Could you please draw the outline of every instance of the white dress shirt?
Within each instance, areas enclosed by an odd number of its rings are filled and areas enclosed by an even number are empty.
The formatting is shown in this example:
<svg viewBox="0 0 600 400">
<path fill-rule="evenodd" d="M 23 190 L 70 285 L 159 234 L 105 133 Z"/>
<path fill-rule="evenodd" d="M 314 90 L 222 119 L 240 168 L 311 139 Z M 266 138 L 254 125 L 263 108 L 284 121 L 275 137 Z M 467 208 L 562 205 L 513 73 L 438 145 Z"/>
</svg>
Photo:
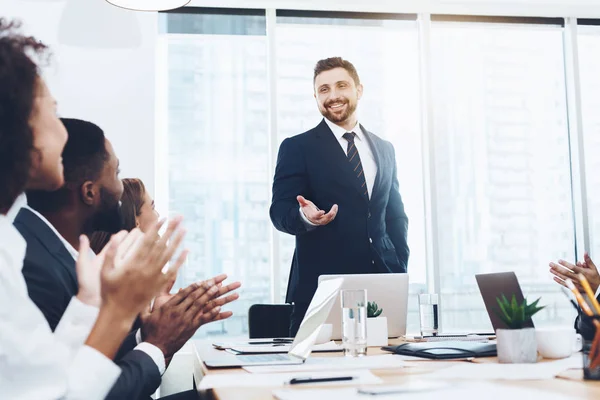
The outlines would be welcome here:
<svg viewBox="0 0 600 400">
<path fill-rule="evenodd" d="M 136 341 L 138 344 L 135 348 L 135 350 L 139 350 L 145 352 L 155 363 L 161 375 L 163 374 L 166 368 L 165 357 L 162 351 L 156 346 L 146 342 L 142 342 L 141 333 L 139 329 L 136 333 Z M 65 239 L 60 234 L 50 222 L 41 214 L 27 205 L 22 207 L 27 209 L 33 213 L 45 223 L 54 232 L 64 245 L 76 262 L 80 253 Z M 91 249 L 90 249 L 91 256 L 96 256 Z"/>
<path fill-rule="evenodd" d="M 371 198 L 372 193 L 377 172 L 377 166 L 373 152 L 365 135 L 358 122 L 350 132 L 355 132 L 355 138 L 354 142 L 359 154 L 367 187 L 369 199 Z M 342 136 L 348 131 L 325 118 L 326 123 L 341 146 L 343 151 L 347 156 L 348 141 Z M 300 208 L 300 214 L 303 221 L 307 226 L 313 227 L 317 226 L 308 220 Z"/>
<path fill-rule="evenodd" d="M 0 399 L 36 400 L 56 399 L 73 400 L 85 399 L 89 400 L 104 399 L 122 372 L 112 361 L 96 350 L 84 344 L 94 324 L 98 314 L 98 308 L 85 305 L 73 297 L 53 334 L 44 316 L 29 297 L 22 270 L 26 247 L 26 242 L 14 226 L 10 217 L 0 215 Z"/>
</svg>

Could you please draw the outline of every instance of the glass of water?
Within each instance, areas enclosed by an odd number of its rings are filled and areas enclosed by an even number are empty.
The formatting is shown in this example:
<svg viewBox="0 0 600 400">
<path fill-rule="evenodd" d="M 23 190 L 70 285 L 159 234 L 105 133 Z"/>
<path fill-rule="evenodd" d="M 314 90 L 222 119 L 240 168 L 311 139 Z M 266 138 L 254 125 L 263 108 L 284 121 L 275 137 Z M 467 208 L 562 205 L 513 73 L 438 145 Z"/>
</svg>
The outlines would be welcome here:
<svg viewBox="0 0 600 400">
<path fill-rule="evenodd" d="M 420 322 L 421 336 L 436 336 L 438 333 L 438 294 L 419 294 L 419 306 Z"/>
<path fill-rule="evenodd" d="M 346 356 L 357 357 L 366 355 L 367 349 L 367 290 L 341 290 L 342 321 L 343 343 L 344 353 Z"/>
</svg>

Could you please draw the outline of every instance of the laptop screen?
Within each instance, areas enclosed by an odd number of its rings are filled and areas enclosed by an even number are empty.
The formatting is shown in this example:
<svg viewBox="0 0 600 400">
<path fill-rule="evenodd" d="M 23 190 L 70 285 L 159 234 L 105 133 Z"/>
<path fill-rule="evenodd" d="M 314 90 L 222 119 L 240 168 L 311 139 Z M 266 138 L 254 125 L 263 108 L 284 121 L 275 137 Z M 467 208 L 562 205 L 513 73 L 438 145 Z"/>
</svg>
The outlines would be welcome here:
<svg viewBox="0 0 600 400">
<path fill-rule="evenodd" d="M 337 278 L 320 283 L 313 297 L 291 347 L 289 354 L 305 360 L 310 354 L 319 333 L 321 327 L 325 322 L 338 295 L 343 282 L 343 278 Z"/>
</svg>

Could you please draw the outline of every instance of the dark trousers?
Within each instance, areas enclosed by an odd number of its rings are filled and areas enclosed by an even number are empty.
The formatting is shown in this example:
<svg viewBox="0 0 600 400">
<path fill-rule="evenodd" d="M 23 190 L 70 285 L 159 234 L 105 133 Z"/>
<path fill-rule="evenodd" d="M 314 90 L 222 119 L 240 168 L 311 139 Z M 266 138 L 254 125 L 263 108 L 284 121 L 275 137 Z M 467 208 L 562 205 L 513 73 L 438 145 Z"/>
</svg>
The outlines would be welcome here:
<svg viewBox="0 0 600 400">
<path fill-rule="evenodd" d="M 309 305 L 309 303 L 294 303 L 290 319 L 290 337 L 295 337 L 298 331 L 302 321 L 305 315 Z"/>
</svg>

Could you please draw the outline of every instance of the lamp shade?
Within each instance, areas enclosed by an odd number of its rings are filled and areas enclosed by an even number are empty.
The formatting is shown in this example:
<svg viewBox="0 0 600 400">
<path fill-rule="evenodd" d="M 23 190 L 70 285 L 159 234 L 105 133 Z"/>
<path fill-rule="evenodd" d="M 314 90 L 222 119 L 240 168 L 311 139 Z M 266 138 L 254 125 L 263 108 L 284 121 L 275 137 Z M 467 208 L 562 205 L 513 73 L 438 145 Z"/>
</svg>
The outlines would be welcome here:
<svg viewBox="0 0 600 400">
<path fill-rule="evenodd" d="M 182 7 L 188 4 L 192 0 L 105 0 L 109 3 L 115 6 L 123 8 L 132 10 L 147 11 L 161 11 L 170 10 Z"/>
</svg>

